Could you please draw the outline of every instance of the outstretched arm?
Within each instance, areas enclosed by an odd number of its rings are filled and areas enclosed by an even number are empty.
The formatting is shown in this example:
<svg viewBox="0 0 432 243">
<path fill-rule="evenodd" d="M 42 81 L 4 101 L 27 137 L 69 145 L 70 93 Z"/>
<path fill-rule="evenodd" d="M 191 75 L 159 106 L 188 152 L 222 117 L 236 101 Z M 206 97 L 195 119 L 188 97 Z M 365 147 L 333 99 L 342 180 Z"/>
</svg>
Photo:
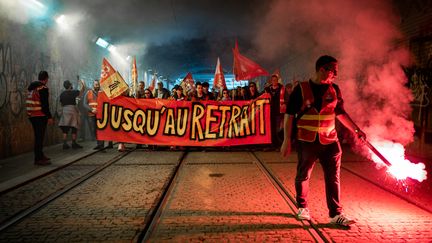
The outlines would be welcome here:
<svg viewBox="0 0 432 243">
<path fill-rule="evenodd" d="M 366 139 L 366 135 L 354 122 L 348 114 L 344 113 L 338 115 L 337 118 L 340 122 L 352 132 L 356 134 L 358 138 L 365 139 Z"/>
</svg>

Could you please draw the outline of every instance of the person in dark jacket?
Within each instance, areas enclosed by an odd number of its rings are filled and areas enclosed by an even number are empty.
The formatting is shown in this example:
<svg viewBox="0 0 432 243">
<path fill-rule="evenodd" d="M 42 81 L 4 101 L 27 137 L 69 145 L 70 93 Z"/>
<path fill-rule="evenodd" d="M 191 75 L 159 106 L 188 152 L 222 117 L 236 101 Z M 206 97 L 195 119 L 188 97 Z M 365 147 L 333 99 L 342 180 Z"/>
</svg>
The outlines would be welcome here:
<svg viewBox="0 0 432 243">
<path fill-rule="evenodd" d="M 58 125 L 61 129 L 63 133 L 63 149 L 69 149 L 70 147 L 67 142 L 67 138 L 69 131 L 71 131 L 72 141 L 71 147 L 74 149 L 82 148 L 83 147 L 76 142 L 77 136 L 77 131 L 80 126 L 80 119 L 78 107 L 76 105 L 76 101 L 77 97 L 81 96 L 84 89 L 83 81 L 80 79 L 82 90 L 74 90 L 72 84 L 69 80 L 65 80 L 63 85 L 65 89 L 60 95 L 60 102 L 62 106 L 62 114 Z"/>
<path fill-rule="evenodd" d="M 33 128 L 34 134 L 34 165 L 47 165 L 51 164 L 50 158 L 46 157 L 43 151 L 43 145 L 45 133 L 48 124 L 53 124 L 53 121 L 49 106 L 49 90 L 47 86 L 46 87 L 49 77 L 47 71 L 41 71 L 38 76 L 38 80 L 31 83 L 28 88 L 28 94 L 26 100 L 26 108 L 28 116 Z"/>
<path fill-rule="evenodd" d="M 158 89 L 155 90 L 155 93 L 154 98 L 164 99 L 168 99 L 170 97 L 170 93 L 167 89 L 163 87 L 163 83 L 161 82 L 159 82 L 157 83 Z"/>
</svg>

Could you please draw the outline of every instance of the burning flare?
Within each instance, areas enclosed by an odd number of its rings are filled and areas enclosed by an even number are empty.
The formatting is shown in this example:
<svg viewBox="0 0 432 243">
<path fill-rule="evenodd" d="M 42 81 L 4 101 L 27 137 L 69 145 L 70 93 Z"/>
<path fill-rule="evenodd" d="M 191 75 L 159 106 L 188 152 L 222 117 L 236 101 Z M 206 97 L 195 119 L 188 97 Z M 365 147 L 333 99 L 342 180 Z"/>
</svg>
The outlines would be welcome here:
<svg viewBox="0 0 432 243">
<path fill-rule="evenodd" d="M 391 164 L 387 169 L 388 174 L 389 173 L 394 177 L 399 180 L 403 180 L 409 177 L 418 181 L 421 182 L 427 178 L 427 172 L 425 169 L 425 164 L 420 162 L 416 164 L 405 158 L 405 149 L 401 144 L 388 141 L 380 141 L 376 140 L 372 142 L 382 154 Z M 383 161 L 374 153 L 370 150 L 369 150 L 372 160 L 378 164 L 384 165 Z"/>
</svg>

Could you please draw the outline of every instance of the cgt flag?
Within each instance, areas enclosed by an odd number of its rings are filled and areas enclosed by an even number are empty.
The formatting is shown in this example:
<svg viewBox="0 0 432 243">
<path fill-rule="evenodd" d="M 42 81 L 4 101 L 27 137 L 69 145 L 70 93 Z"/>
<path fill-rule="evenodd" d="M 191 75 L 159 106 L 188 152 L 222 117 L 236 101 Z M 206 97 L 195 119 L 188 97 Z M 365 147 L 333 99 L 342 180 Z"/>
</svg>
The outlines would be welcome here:
<svg viewBox="0 0 432 243">
<path fill-rule="evenodd" d="M 104 91 L 108 98 L 112 99 L 120 95 L 126 91 L 129 88 L 127 84 L 122 77 L 111 65 L 104 57 L 102 64 L 101 73 L 100 85 L 103 91 Z"/>
<path fill-rule="evenodd" d="M 214 79 L 214 87 L 220 90 L 220 91 L 226 88 L 226 84 L 222 68 L 220 64 L 220 60 L 218 56 L 217 62 Z"/>
<path fill-rule="evenodd" d="M 192 75 L 189 71 L 187 74 L 181 82 L 180 85 L 183 89 L 184 94 L 188 94 L 189 92 L 194 90 L 195 89 L 194 82 Z"/>
<path fill-rule="evenodd" d="M 234 61 L 233 64 L 233 71 L 235 78 L 235 80 L 248 80 L 258 76 L 268 76 L 269 74 L 268 72 L 259 65 L 246 57 L 240 54 L 239 51 L 237 41 L 233 50 Z"/>
</svg>

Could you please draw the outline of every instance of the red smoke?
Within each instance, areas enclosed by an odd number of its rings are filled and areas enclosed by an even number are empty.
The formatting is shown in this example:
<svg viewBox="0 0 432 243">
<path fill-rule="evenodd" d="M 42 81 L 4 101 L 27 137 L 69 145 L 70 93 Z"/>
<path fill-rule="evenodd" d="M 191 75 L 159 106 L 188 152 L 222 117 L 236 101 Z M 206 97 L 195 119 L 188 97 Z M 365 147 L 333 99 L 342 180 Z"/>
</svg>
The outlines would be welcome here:
<svg viewBox="0 0 432 243">
<path fill-rule="evenodd" d="M 282 70 L 286 77 L 313 77 L 315 60 L 320 56 L 326 54 L 334 56 L 339 60 L 339 76 L 336 82 L 340 85 L 345 103 L 345 108 L 357 124 L 367 133 L 369 141 L 378 144 L 389 143 L 406 145 L 413 141 L 414 128 L 410 116 L 411 111 L 410 102 L 414 99 L 411 91 L 405 86 L 407 79 L 401 66 L 408 66 L 409 54 L 408 49 L 400 44 L 403 37 L 398 27 L 399 23 L 399 18 L 392 7 L 390 0 L 380 1 L 373 0 L 357 1 L 335 0 L 322 1 L 318 0 L 297 1 L 275 0 L 266 15 L 259 21 L 255 43 L 259 47 L 260 55 L 268 60 L 284 63 Z"/>
<path fill-rule="evenodd" d="M 411 92 L 405 85 L 407 80 L 401 65 L 408 65 L 409 51 L 404 47 L 395 45 L 396 41 L 401 39 L 402 35 L 398 28 L 398 18 L 391 5 L 391 1 L 377 1 L 373 0 L 359 1 L 329 0 L 324 2 L 319 0 L 297 1 L 275 0 L 268 12 L 259 22 L 255 43 L 259 48 L 261 56 L 269 60 L 281 60 L 285 65 L 282 70 L 288 76 L 312 77 L 314 73 L 314 63 L 320 55 L 327 54 L 335 56 L 340 61 L 338 83 L 341 87 L 346 109 L 359 126 L 371 137 L 395 141 L 405 145 L 413 140 L 413 124 L 409 119 L 411 110 L 409 102 L 413 99 Z"/>
</svg>

